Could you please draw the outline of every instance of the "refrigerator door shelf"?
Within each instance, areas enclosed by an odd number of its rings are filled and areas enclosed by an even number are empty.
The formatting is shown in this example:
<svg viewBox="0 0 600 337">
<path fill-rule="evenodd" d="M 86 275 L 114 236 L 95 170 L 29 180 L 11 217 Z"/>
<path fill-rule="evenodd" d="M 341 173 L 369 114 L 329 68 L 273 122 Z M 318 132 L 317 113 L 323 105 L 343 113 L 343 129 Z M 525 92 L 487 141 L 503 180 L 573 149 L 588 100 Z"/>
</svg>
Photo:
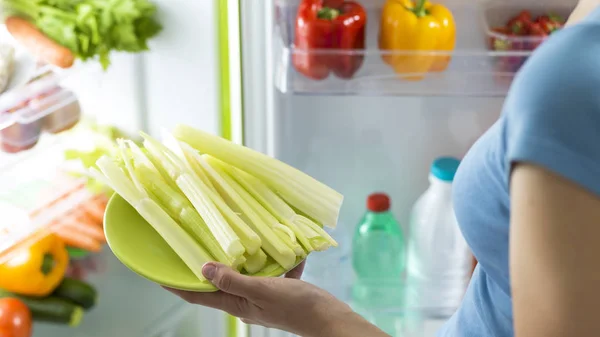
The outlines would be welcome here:
<svg viewBox="0 0 600 337">
<path fill-rule="evenodd" d="M 404 309 L 390 310 L 386 311 L 365 309 L 361 310 L 358 308 L 354 307 L 355 311 L 362 315 L 366 320 L 375 325 L 388 334 L 393 337 L 428 337 L 435 336 L 437 331 L 440 329 L 446 320 L 445 318 L 426 318 L 422 310 L 416 309 Z M 268 330 L 262 335 L 256 335 L 259 337 L 296 337 L 295 335 L 285 332 L 277 330 Z M 252 337 L 256 337 L 253 333 Z"/>
<path fill-rule="evenodd" d="M 544 38 L 530 37 L 513 38 L 493 32 L 493 28 L 505 26 L 508 20 L 524 9 L 530 10 L 534 16 L 551 13 L 567 18 L 578 1 L 574 0 L 561 1 L 553 0 L 541 2 L 534 0 L 518 1 L 504 0 L 478 1 L 466 0 L 437 0 L 452 11 L 456 24 L 456 46 L 454 52 L 430 51 L 381 51 L 378 46 L 381 13 L 385 0 L 363 2 L 367 10 L 366 50 L 299 49 L 294 46 L 294 35 L 297 10 L 297 1 L 275 0 L 273 49 L 274 59 L 274 83 L 281 92 L 308 95 L 429 96 L 471 96 L 490 97 L 505 96 L 515 74 Z M 326 79 L 316 80 L 306 77 L 295 69 L 293 57 L 300 57 L 305 62 L 319 56 L 334 60 L 352 57 L 364 57 L 362 65 L 351 79 L 342 79 L 331 73 Z M 394 72 L 393 67 L 386 63 L 382 58 L 393 58 L 392 65 L 410 61 L 413 65 L 434 57 L 450 57 L 450 62 L 444 72 L 430 72 L 419 70 L 409 74 L 404 70 L 402 77 Z M 410 75 L 421 79 L 406 79 Z"/>
</svg>

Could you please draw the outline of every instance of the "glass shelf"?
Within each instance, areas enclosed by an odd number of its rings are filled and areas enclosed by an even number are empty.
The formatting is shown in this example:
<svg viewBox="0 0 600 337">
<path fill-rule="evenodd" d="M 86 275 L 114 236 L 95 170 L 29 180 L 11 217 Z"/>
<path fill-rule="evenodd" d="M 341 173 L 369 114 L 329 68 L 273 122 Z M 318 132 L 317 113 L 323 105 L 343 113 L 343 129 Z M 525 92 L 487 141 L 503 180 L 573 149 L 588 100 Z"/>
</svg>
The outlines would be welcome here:
<svg viewBox="0 0 600 337">
<path fill-rule="evenodd" d="M 504 0 L 481 1 L 463 0 L 441 0 L 436 2 L 444 4 L 452 11 L 457 25 L 457 39 L 455 51 L 451 53 L 431 51 L 416 52 L 382 51 L 378 49 L 379 21 L 385 0 L 363 1 L 367 14 L 366 46 L 365 50 L 342 51 L 318 49 L 308 51 L 299 49 L 294 46 L 294 26 L 297 10 L 297 1 L 278 0 L 275 7 L 274 50 L 275 76 L 274 81 L 277 88 L 284 93 L 303 95 L 357 95 L 384 96 L 388 95 L 409 96 L 469 96 L 500 97 L 505 96 L 515 74 L 531 54 L 533 49 L 542 42 L 534 38 L 515 39 L 509 51 L 492 50 L 490 40 L 494 35 L 490 28 L 505 24 L 508 19 L 525 9 L 530 10 L 533 15 L 556 13 L 566 18 L 576 4 L 575 0 L 560 1 L 556 0 L 545 1 L 541 4 L 535 0 L 518 1 Z M 332 74 L 324 80 L 313 80 L 297 72 L 292 62 L 294 55 L 307 54 L 329 56 L 333 59 L 354 56 L 364 56 L 363 65 L 351 79 L 341 79 Z M 451 61 L 447 69 L 442 72 L 417 73 L 421 80 L 408 80 L 397 75 L 391 67 L 383 61 L 382 56 L 418 58 L 437 56 L 451 56 Z"/>
</svg>

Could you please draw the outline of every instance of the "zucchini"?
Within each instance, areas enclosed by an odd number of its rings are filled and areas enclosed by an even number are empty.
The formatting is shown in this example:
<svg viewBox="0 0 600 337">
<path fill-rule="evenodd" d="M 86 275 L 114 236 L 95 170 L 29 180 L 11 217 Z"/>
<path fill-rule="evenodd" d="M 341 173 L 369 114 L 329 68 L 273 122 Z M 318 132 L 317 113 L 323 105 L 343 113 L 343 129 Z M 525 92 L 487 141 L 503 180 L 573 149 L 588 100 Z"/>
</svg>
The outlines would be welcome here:
<svg viewBox="0 0 600 337">
<path fill-rule="evenodd" d="M 95 289 L 90 285 L 82 281 L 77 280 L 72 278 L 64 278 L 60 285 L 54 290 L 53 294 L 54 296 L 66 299 L 82 307 L 86 310 L 88 310 L 95 306 L 97 298 L 97 293 Z"/>
<path fill-rule="evenodd" d="M 67 300 L 53 296 L 42 298 L 29 297 L 16 294 L 0 289 L 0 298 L 17 298 L 27 305 L 32 314 L 33 320 L 37 322 L 45 322 L 67 324 L 74 327 L 79 325 L 83 317 L 84 312 L 83 308 Z"/>
</svg>

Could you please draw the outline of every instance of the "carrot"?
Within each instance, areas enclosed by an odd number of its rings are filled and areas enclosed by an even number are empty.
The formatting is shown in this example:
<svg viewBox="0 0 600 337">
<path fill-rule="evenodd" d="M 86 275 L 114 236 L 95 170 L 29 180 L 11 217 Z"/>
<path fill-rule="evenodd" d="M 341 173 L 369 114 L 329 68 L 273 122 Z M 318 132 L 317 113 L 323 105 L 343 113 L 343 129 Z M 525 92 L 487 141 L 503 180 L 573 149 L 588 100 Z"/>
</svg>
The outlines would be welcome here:
<svg viewBox="0 0 600 337">
<path fill-rule="evenodd" d="M 75 218 L 71 216 L 68 216 L 60 220 L 61 221 L 53 230 L 65 243 L 70 246 L 87 250 L 93 252 L 99 252 L 102 246 L 100 242 L 92 237 L 81 231 L 77 222 Z"/>
<path fill-rule="evenodd" d="M 80 232 L 80 233 L 90 237 L 102 243 L 106 243 L 106 239 L 103 230 L 94 223 L 89 223 L 81 221 L 77 221 L 79 218 L 75 219 L 68 219 L 67 221 L 63 222 L 63 226 L 67 227 L 74 231 Z"/>
<path fill-rule="evenodd" d="M 63 242 L 69 246 L 86 250 L 92 252 L 100 252 L 102 247 L 100 243 L 92 238 L 78 232 L 71 231 L 68 227 L 62 227 L 56 230 L 56 235 L 63 240 Z"/>
<path fill-rule="evenodd" d="M 77 219 L 79 223 L 83 223 L 96 225 L 98 222 L 97 218 L 96 218 L 88 213 L 82 206 L 83 205 L 79 205 L 74 211 L 73 213 Z"/>
<path fill-rule="evenodd" d="M 95 198 L 82 204 L 81 205 L 82 210 L 87 213 L 87 217 L 91 219 L 96 224 L 102 226 L 105 209 L 105 206 L 101 205 L 101 200 Z"/>
<path fill-rule="evenodd" d="M 44 61 L 62 68 L 68 68 L 72 66 L 74 62 L 75 56 L 69 49 L 57 43 L 48 37 L 43 33 L 33 24 L 24 19 L 15 16 L 6 18 L 5 24 L 10 34 L 35 56 Z"/>
</svg>

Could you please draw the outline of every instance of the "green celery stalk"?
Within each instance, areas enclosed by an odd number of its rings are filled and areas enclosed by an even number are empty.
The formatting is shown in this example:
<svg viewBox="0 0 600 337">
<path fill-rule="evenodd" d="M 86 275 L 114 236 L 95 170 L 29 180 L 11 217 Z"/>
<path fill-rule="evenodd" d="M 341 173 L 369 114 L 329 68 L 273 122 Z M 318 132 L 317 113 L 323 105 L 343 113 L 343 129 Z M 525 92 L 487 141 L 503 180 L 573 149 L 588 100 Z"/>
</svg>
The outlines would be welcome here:
<svg viewBox="0 0 600 337">
<path fill-rule="evenodd" d="M 97 166 L 104 176 L 104 179 L 113 190 L 124 198 L 159 234 L 198 278 L 201 280 L 206 280 L 202 274 L 202 268 L 204 264 L 213 260 L 212 256 L 208 253 L 163 210 L 158 204 L 148 197 L 144 191 L 137 190 L 135 186 L 122 169 L 110 158 L 103 156 L 97 162 Z"/>
<path fill-rule="evenodd" d="M 285 232 L 284 232 L 277 227 L 274 231 L 278 238 L 287 246 L 293 250 L 297 257 L 298 256 L 302 256 L 302 257 L 306 256 L 306 253 L 303 248 L 298 242 L 294 241 L 292 241 L 289 235 Z"/>
<path fill-rule="evenodd" d="M 144 139 L 144 145 L 153 161 L 163 168 L 165 173 L 174 181 L 201 216 L 221 246 L 227 254 L 236 257 L 242 256 L 245 250 L 240 238 L 234 231 L 208 195 L 211 191 L 196 175 L 185 168 L 185 164 L 173 153 L 162 144 L 145 133 L 140 133 Z"/>
<path fill-rule="evenodd" d="M 117 139 L 116 141 L 118 148 L 119 153 L 122 160 L 125 166 L 127 172 L 130 178 L 138 190 L 143 191 L 144 187 L 136 176 L 134 170 L 131 155 L 127 152 L 128 149 L 123 139 Z"/>
<path fill-rule="evenodd" d="M 231 267 L 235 267 L 235 258 L 226 254 L 213 235 L 204 221 L 188 200 L 169 186 L 156 172 L 152 172 L 148 167 L 137 167 L 135 171 L 136 176 L 138 176 L 149 195 L 166 210 L 169 215 L 178 222 L 188 233 L 214 256 L 215 260 Z"/>
<path fill-rule="evenodd" d="M 242 170 L 261 180 L 271 188 L 275 189 L 280 196 L 288 203 L 323 224 L 335 228 L 343 200 L 343 196 L 331 188 L 306 174 L 282 162 L 258 152 L 194 128 L 179 124 L 174 131 L 174 136 L 178 139 L 187 143 L 202 153 L 210 155 Z"/>
<path fill-rule="evenodd" d="M 181 148 L 182 152 L 181 155 L 184 156 L 183 161 L 189 162 L 191 168 L 191 163 L 196 164 L 199 172 L 208 180 L 208 184 L 214 189 L 206 193 L 222 213 L 238 236 L 239 236 L 248 254 L 253 255 L 260 249 L 262 242 L 260 235 L 248 224 L 248 219 L 244 217 L 244 211 L 234 211 L 232 208 L 232 204 L 229 203 L 221 197 L 215 185 L 209 177 L 209 172 L 205 171 L 202 167 L 203 162 L 202 158 L 186 157 L 183 152 L 186 151 L 195 151 L 191 148 L 187 149 Z"/>
<path fill-rule="evenodd" d="M 249 274 L 253 274 L 258 272 L 265 267 L 267 260 L 267 256 L 265 252 L 260 248 L 255 254 L 246 256 L 246 263 L 244 264 L 244 268 Z"/>
<path fill-rule="evenodd" d="M 322 239 L 329 243 L 331 246 L 336 247 L 338 246 L 338 243 L 320 226 L 310 219 L 304 216 L 298 214 L 292 221 L 299 226 L 305 226 L 315 232 L 316 232 L 317 236 Z"/>
<path fill-rule="evenodd" d="M 291 247 L 281 241 L 271 226 L 265 223 L 263 220 L 248 203 L 248 200 L 238 193 L 240 189 L 230 183 L 236 183 L 217 167 L 211 166 L 203 157 L 199 157 L 197 162 L 200 164 L 201 168 L 211 180 L 225 202 L 237 213 L 239 213 L 243 220 L 260 236 L 264 251 L 283 266 L 288 266 L 294 263 L 296 254 Z"/>
<path fill-rule="evenodd" d="M 281 232 L 285 235 L 293 242 L 297 242 L 296 237 L 293 231 L 289 228 L 279 223 L 277 223 L 273 226 L 274 230 Z"/>
<path fill-rule="evenodd" d="M 278 196 L 259 180 L 221 161 L 215 159 L 215 164 L 220 166 L 255 199 L 282 224 L 291 229 L 296 236 L 297 240 L 300 242 L 307 252 L 311 252 L 313 248 L 309 241 L 293 222 L 296 213 L 282 200 Z"/>
<path fill-rule="evenodd" d="M 217 194 L 217 191 L 206 174 L 201 168 L 199 163 L 197 161 L 197 157 L 200 155 L 192 147 L 185 143 L 181 142 L 175 138 L 167 132 L 163 132 L 162 135 L 163 142 L 167 148 L 171 150 L 175 154 L 179 156 L 189 169 L 196 173 L 201 180 L 212 190 Z"/>
<path fill-rule="evenodd" d="M 243 199 L 260 218 L 275 232 L 277 236 L 281 238 L 285 244 L 295 252 L 297 256 L 306 257 L 306 252 L 310 252 L 314 250 L 310 244 L 309 240 L 304 235 L 298 228 L 292 229 L 293 234 L 299 233 L 300 236 L 296 235 L 303 245 L 305 249 L 299 249 L 297 242 L 286 236 L 288 233 L 282 233 L 281 230 L 283 226 L 290 228 L 290 226 L 282 225 L 275 216 L 271 213 L 243 187 L 226 171 L 226 164 L 210 156 L 203 156 L 212 168 L 218 171 L 220 175 Z M 267 204 L 267 208 L 272 206 Z M 291 226 L 296 226 L 290 222 Z"/>
</svg>

